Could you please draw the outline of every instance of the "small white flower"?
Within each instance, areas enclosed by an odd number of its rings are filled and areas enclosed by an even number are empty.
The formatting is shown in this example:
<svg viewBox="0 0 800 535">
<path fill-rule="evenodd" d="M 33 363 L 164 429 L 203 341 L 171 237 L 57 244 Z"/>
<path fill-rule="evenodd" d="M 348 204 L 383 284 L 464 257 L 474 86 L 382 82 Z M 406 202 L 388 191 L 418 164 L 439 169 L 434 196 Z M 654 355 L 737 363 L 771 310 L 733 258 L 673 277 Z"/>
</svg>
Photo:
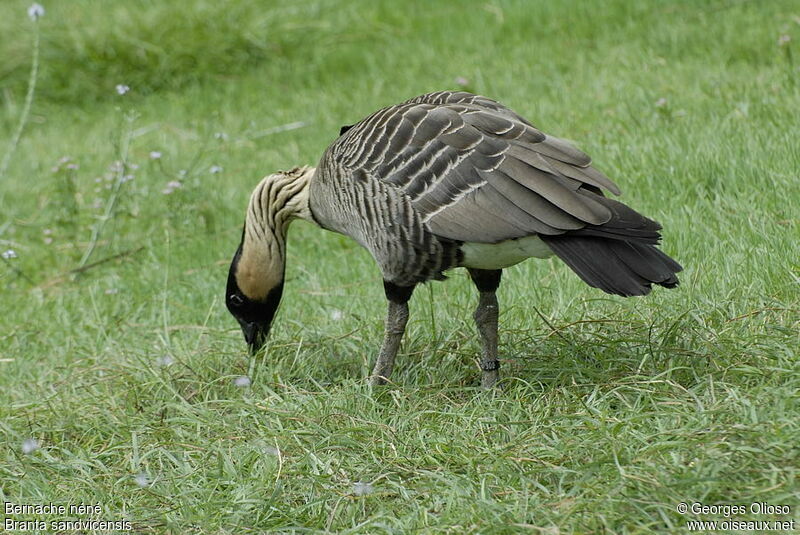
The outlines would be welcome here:
<svg viewBox="0 0 800 535">
<path fill-rule="evenodd" d="M 217 165 L 213 165 L 209 168 L 209 172 L 212 174 L 217 174 L 223 171 L 223 167 Z"/>
<path fill-rule="evenodd" d="M 79 169 L 79 165 L 75 163 L 70 163 L 66 165 L 66 169 L 72 170 L 76 170 Z"/>
<path fill-rule="evenodd" d="M 52 235 L 53 233 L 52 229 L 48 228 L 44 229 L 43 230 L 43 234 L 46 235 Z"/>
<path fill-rule="evenodd" d="M 120 180 L 121 184 L 122 183 L 128 182 L 134 180 L 135 176 L 132 174 L 125 174 Z"/>
<path fill-rule="evenodd" d="M 660 98 L 655 102 L 655 106 L 658 108 L 662 108 L 666 106 L 667 104 L 667 99 L 663 97 L 661 98 Z"/>
<path fill-rule="evenodd" d="M 35 451 L 40 448 L 38 441 L 32 438 L 26 438 L 22 443 L 21 447 L 21 451 L 25 454 L 29 454 Z"/>
<path fill-rule="evenodd" d="M 53 238 L 48 236 L 43 239 L 43 242 L 48 245 L 52 243 L 53 242 Z"/>
<path fill-rule="evenodd" d="M 249 387 L 251 384 L 251 379 L 247 376 L 240 376 L 235 378 L 233 382 L 235 386 L 240 387 Z"/>
<path fill-rule="evenodd" d="M 266 444 L 266 442 L 260 439 L 255 439 L 251 444 L 254 450 L 267 455 L 280 456 L 280 451 L 277 447 Z"/>
<path fill-rule="evenodd" d="M 170 194 L 175 190 L 182 187 L 182 183 L 179 181 L 171 181 L 167 183 L 165 187 L 162 191 L 162 193 L 166 195 Z"/>
<path fill-rule="evenodd" d="M 778 45 L 780 46 L 784 46 L 788 44 L 791 40 L 791 38 L 788 34 L 784 34 L 779 37 L 778 41 Z"/>
<path fill-rule="evenodd" d="M 468 86 L 469 84 L 469 80 L 463 76 L 459 76 L 454 80 L 456 85 L 463 87 Z"/>
<path fill-rule="evenodd" d="M 30 19 L 35 22 L 36 21 L 45 14 L 45 10 L 43 6 L 37 3 L 34 3 L 28 8 L 27 13 Z"/>
<path fill-rule="evenodd" d="M 8 249 L 1 254 L 2 258 L 7 259 L 13 259 L 18 257 L 17 253 L 12 249 Z"/>
<path fill-rule="evenodd" d="M 158 151 L 151 151 L 149 154 L 150 159 L 155 160 L 159 159 L 162 157 L 162 153 Z"/>
<path fill-rule="evenodd" d="M 117 84 L 115 87 L 116 92 L 120 95 L 123 95 L 130 91 L 130 87 L 128 85 L 122 84 Z"/>
<path fill-rule="evenodd" d="M 107 295 L 114 295 L 118 293 L 118 289 L 114 288 L 107 288 L 104 293 Z"/>
<path fill-rule="evenodd" d="M 134 163 L 130 163 L 129 165 L 128 163 L 128 168 L 132 170 L 136 170 L 139 169 L 139 165 Z"/>
<path fill-rule="evenodd" d="M 147 487 L 150 485 L 150 481 L 148 476 L 144 473 L 138 473 L 134 478 L 135 483 L 140 487 L 143 488 Z"/>
<path fill-rule="evenodd" d="M 224 141 L 228 139 L 228 135 L 226 133 L 222 132 L 217 132 L 214 134 L 214 138 L 219 140 L 223 140 Z"/>
<path fill-rule="evenodd" d="M 359 481 L 354 483 L 353 488 L 353 494 L 357 496 L 364 496 L 370 494 L 374 492 L 374 488 L 372 484 L 363 481 Z"/>
<path fill-rule="evenodd" d="M 333 309 L 330 313 L 330 316 L 332 320 L 337 321 L 342 319 L 343 315 L 342 311 L 337 309 Z"/>
<path fill-rule="evenodd" d="M 173 364 L 174 360 L 172 356 L 168 355 L 161 355 L 163 356 L 159 357 L 156 361 L 158 365 L 163 367 L 167 367 Z"/>
<path fill-rule="evenodd" d="M 180 171 L 179 169 L 178 175 L 181 179 L 182 178 L 186 177 L 188 173 L 186 169 L 181 169 Z"/>
</svg>

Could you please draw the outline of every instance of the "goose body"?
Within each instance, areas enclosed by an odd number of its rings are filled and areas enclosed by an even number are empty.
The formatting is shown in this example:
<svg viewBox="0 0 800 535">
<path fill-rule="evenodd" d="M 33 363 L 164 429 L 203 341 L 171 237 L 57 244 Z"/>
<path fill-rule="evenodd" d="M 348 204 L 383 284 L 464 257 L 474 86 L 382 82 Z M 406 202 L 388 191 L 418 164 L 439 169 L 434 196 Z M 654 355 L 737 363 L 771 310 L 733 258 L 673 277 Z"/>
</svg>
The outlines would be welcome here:
<svg viewBox="0 0 800 535">
<path fill-rule="evenodd" d="M 424 95 L 380 110 L 348 128 L 328 147 L 316 168 L 304 167 L 268 176 L 255 188 L 248 207 L 242 241 L 231 265 L 226 296 L 227 307 L 239 321 L 251 350 L 257 350 L 265 341 L 283 289 L 286 229 L 293 218 L 303 218 L 329 230 L 349 236 L 370 252 L 380 268 L 389 305 L 385 338 L 372 378 L 377 384 L 388 379 L 408 315 L 407 303 L 417 283 L 443 279 L 446 271 L 459 266 L 467 268 L 481 295 L 475 318 L 483 343 L 483 387 L 492 386 L 497 379 L 497 304 L 495 292 L 500 282 L 501 270 L 531 257 L 544 258 L 556 254 L 587 283 L 606 292 L 625 296 L 646 295 L 654 284 L 671 288 L 677 285 L 680 265 L 655 247 L 660 238 L 658 223 L 603 195 L 602 188 L 619 195 L 617 186 L 592 166 L 590 158 L 567 142 L 543 133 L 513 111 L 488 98 L 461 92 L 443 91 Z"/>
</svg>

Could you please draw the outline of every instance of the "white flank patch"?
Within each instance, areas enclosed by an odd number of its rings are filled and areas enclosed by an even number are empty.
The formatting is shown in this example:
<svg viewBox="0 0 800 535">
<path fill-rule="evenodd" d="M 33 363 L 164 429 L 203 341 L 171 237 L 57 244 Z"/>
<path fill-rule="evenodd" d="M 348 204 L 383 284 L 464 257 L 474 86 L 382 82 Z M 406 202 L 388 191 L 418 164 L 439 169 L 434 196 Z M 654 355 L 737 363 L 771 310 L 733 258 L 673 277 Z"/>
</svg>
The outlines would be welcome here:
<svg viewBox="0 0 800 535">
<path fill-rule="evenodd" d="M 463 266 L 480 269 L 502 269 L 516 264 L 530 257 L 547 258 L 553 254 L 552 250 L 536 235 L 492 244 L 467 242 L 461 247 L 464 254 Z"/>
</svg>

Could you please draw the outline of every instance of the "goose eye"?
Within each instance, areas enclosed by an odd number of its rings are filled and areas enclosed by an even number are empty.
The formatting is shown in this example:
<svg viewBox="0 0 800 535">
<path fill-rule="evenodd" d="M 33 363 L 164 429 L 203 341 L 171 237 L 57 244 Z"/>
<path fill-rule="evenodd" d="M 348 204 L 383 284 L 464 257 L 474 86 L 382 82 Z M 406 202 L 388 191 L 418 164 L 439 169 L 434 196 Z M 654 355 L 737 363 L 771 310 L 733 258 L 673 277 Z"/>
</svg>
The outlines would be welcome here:
<svg viewBox="0 0 800 535">
<path fill-rule="evenodd" d="M 229 302 L 234 306 L 239 307 L 243 305 L 244 301 L 240 295 L 236 294 L 231 294 L 229 297 Z"/>
</svg>

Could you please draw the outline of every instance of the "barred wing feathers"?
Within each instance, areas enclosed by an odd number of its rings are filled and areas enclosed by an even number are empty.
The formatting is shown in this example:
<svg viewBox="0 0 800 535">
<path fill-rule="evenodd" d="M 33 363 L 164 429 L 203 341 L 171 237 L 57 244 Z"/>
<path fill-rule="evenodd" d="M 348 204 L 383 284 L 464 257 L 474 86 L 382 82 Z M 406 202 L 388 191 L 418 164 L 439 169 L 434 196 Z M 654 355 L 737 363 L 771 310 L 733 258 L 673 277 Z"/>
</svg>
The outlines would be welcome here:
<svg viewBox="0 0 800 535">
<path fill-rule="evenodd" d="M 441 237 L 461 241 L 493 243 L 534 234 L 556 235 L 571 230 L 607 223 L 614 215 L 598 194 L 601 187 L 618 194 L 620 189 L 592 166 L 589 157 L 565 141 L 544 134 L 512 111 L 489 99 L 466 93 L 439 92 L 421 96 L 399 105 L 382 109 L 349 129 L 328 151 L 343 169 L 362 169 L 377 179 L 402 190 L 433 232 Z"/>
</svg>

